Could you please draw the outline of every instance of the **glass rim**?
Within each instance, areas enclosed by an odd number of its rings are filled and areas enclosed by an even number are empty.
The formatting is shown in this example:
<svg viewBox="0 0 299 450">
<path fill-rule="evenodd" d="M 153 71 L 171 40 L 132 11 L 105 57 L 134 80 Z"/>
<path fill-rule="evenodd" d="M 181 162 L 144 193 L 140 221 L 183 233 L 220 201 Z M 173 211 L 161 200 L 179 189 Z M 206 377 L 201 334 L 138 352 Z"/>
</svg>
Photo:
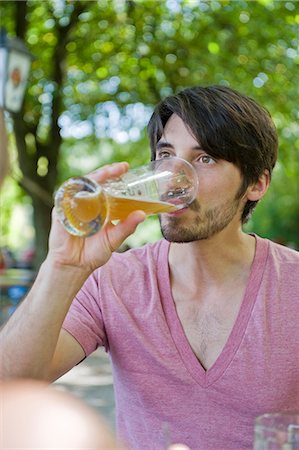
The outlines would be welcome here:
<svg viewBox="0 0 299 450">
<path fill-rule="evenodd" d="M 157 163 L 161 163 L 171 161 L 176 161 L 181 162 L 187 166 L 190 169 L 194 176 L 193 177 L 195 191 L 196 195 L 197 195 L 199 188 L 199 179 L 198 174 L 194 166 L 187 160 L 183 158 L 176 156 L 170 156 L 166 158 L 164 158 L 151 160 L 150 162 L 144 165 L 144 167 L 153 165 L 154 167 Z M 129 172 L 131 168 L 132 167 L 130 167 Z M 132 169 L 134 170 L 134 166 Z M 135 168 L 138 169 L 138 168 L 139 167 Z"/>
<path fill-rule="evenodd" d="M 269 431 L 274 429 L 285 430 L 292 425 L 299 426 L 299 411 L 284 411 L 282 412 L 265 413 L 256 417 L 254 426 L 256 431 L 259 429 L 269 430 Z M 275 422 L 280 419 L 282 419 L 282 422 Z M 289 418 L 289 421 L 285 420 Z"/>
<path fill-rule="evenodd" d="M 298 417 L 299 419 L 299 410 L 294 410 L 296 411 L 287 411 L 268 413 L 264 413 L 257 416 L 255 420 L 258 421 L 262 419 L 263 418 L 269 418 L 288 417 L 292 416 L 293 417 Z"/>
</svg>

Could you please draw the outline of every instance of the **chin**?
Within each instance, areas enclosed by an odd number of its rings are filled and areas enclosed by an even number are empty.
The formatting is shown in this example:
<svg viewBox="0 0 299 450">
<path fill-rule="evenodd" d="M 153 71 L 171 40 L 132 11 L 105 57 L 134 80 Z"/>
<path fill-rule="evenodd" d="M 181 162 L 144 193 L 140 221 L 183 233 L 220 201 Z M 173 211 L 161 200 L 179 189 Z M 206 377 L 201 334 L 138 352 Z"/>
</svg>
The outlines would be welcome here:
<svg viewBox="0 0 299 450">
<path fill-rule="evenodd" d="M 181 243 L 187 243 L 199 241 L 207 240 L 213 237 L 219 233 L 224 228 L 201 227 L 197 225 L 190 226 L 188 227 L 180 225 L 179 221 L 173 221 L 174 223 L 161 224 L 161 232 L 163 236 L 166 240 L 170 242 Z"/>
<path fill-rule="evenodd" d="M 161 227 L 162 236 L 168 241 L 170 242 L 181 243 L 185 243 L 194 242 L 200 240 L 206 239 L 210 236 L 203 235 L 200 233 L 196 232 L 192 232 L 192 230 L 188 229 L 184 229 L 181 227 L 171 227 L 171 228 L 167 226 L 168 227 Z"/>
</svg>

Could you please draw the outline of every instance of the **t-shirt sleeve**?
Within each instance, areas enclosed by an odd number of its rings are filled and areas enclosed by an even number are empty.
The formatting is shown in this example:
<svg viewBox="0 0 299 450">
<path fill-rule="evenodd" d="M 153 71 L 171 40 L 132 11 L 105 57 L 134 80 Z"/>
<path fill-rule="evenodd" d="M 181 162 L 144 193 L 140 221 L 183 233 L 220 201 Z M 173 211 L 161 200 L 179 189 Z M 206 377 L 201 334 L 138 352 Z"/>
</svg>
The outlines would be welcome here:
<svg viewBox="0 0 299 450">
<path fill-rule="evenodd" d="M 87 280 L 74 299 L 63 323 L 62 328 L 68 332 L 77 340 L 84 350 L 86 357 L 100 346 L 108 347 L 106 335 L 105 334 L 100 303 L 97 272 L 94 272 Z"/>
</svg>

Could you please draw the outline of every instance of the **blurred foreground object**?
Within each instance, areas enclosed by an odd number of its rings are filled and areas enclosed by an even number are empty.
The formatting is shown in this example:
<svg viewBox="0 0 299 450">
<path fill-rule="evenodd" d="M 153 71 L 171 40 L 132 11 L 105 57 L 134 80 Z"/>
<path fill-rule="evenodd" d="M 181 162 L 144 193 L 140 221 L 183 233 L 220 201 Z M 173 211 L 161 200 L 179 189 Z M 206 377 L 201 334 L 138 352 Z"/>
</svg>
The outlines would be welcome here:
<svg viewBox="0 0 299 450">
<path fill-rule="evenodd" d="M 5 450 L 10 448 L 47 449 L 51 448 L 53 450 L 63 448 L 81 450 L 91 449 L 98 450 L 124 450 L 124 447 L 117 443 L 112 433 L 97 413 L 78 399 L 69 394 L 57 391 L 44 383 L 36 381 L 19 381 L 3 382 L 0 386 L 0 391 L 2 418 L 0 449 Z"/>
<path fill-rule="evenodd" d="M 191 449 L 187 446 L 183 444 L 175 444 L 171 445 L 168 449 L 169 450 L 189 450 Z"/>
<path fill-rule="evenodd" d="M 254 430 L 254 450 L 299 450 L 299 412 L 278 412 L 276 413 L 266 413 L 256 418 Z"/>
</svg>

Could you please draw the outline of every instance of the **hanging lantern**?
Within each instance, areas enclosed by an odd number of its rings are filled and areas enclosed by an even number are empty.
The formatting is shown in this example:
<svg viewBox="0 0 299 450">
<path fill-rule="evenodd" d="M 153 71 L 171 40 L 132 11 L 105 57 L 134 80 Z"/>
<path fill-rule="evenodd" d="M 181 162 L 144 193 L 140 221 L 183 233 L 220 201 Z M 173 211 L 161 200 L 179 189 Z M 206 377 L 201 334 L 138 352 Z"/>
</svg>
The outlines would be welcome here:
<svg viewBox="0 0 299 450">
<path fill-rule="evenodd" d="M 0 108 L 15 113 L 21 110 L 33 56 L 26 47 L 22 40 L 18 38 L 8 38 L 4 29 L 1 29 L 0 36 Z"/>
</svg>

